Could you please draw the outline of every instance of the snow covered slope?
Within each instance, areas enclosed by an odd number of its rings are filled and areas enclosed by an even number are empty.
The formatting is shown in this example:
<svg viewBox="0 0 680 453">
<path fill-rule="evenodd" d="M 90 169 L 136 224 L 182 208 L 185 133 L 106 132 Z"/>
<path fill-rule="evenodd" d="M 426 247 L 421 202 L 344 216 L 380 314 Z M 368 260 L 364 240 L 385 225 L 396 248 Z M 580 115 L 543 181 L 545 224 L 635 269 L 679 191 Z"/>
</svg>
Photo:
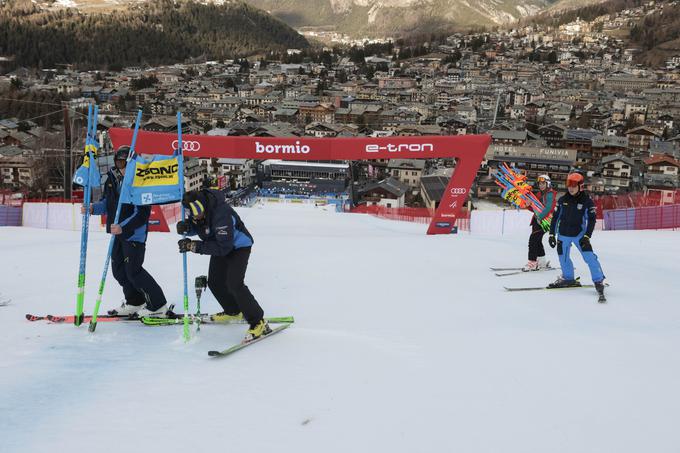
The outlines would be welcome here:
<svg viewBox="0 0 680 453">
<path fill-rule="evenodd" d="M 204 325 L 189 345 L 181 341 L 181 327 L 148 327 L 135 323 L 100 323 L 94 335 L 79 327 L 25 321 L 24 313 L 71 313 L 74 309 L 79 239 L 78 233 L 7 227 L 0 229 L 0 292 L 13 303 L 0 309 L 0 452 L 204 452 L 208 451 L 369 452 L 675 452 L 680 444 L 676 410 L 680 405 L 680 286 L 678 282 L 679 232 L 596 232 L 592 241 L 611 284 L 608 305 L 597 305 L 595 290 L 581 289 L 552 292 L 506 293 L 502 287 L 543 285 L 558 275 L 554 272 L 498 278 L 487 267 L 524 264 L 528 234 L 516 237 L 425 236 L 426 226 L 382 220 L 363 215 L 337 214 L 310 207 L 270 207 L 239 210 L 255 239 L 247 283 L 269 315 L 295 315 L 297 323 L 284 332 L 225 359 L 210 359 L 206 352 L 238 342 L 245 327 Z M 159 280 L 169 299 L 181 304 L 181 262 L 174 234 L 151 234 L 145 267 Z M 96 232 L 90 242 L 86 312 L 92 309 L 108 237 Z M 111 308 L 123 295 L 109 274 L 103 309 Z M 207 257 L 190 255 L 189 279 L 207 272 Z M 209 293 L 202 300 L 205 310 L 217 311 L 218 305 Z M 583 260 L 576 257 L 577 273 L 589 280 Z"/>
</svg>

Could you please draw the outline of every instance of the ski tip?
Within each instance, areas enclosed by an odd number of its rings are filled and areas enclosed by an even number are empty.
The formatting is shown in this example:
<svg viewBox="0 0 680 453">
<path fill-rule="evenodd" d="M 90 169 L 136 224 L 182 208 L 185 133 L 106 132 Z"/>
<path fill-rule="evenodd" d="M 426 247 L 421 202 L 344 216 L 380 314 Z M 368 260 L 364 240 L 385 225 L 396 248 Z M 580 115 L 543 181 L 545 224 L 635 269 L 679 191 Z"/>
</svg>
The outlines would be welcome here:
<svg viewBox="0 0 680 453">
<path fill-rule="evenodd" d="M 36 321 L 41 319 L 42 317 L 30 314 L 26 314 L 25 316 L 28 321 Z"/>
<path fill-rule="evenodd" d="M 223 354 L 219 351 L 213 350 L 209 351 L 208 350 L 208 355 L 212 357 L 218 357 L 222 355 Z"/>
<path fill-rule="evenodd" d="M 89 325 L 88 330 L 93 333 L 95 331 L 96 327 L 96 322 L 91 322 Z"/>
<path fill-rule="evenodd" d="M 80 314 L 75 316 L 74 319 L 74 324 L 75 326 L 79 326 L 83 323 L 84 319 L 84 314 L 82 313 Z"/>
</svg>

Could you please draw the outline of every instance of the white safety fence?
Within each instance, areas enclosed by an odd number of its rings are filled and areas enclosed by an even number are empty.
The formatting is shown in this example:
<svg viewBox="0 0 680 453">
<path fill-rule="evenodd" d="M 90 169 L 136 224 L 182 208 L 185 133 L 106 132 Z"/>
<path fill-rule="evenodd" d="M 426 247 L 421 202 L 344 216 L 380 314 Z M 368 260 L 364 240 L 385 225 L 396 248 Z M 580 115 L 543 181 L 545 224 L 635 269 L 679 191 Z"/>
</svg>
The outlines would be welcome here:
<svg viewBox="0 0 680 453">
<path fill-rule="evenodd" d="M 470 220 L 470 234 L 493 235 L 505 235 L 529 231 L 532 214 L 526 210 L 472 210 Z"/>
<path fill-rule="evenodd" d="M 507 210 L 474 210 L 471 212 L 470 225 L 470 230 L 471 234 L 489 235 L 511 235 L 517 233 L 528 233 L 530 230 L 530 225 L 532 213 L 527 210 Z M 596 222 L 596 230 L 603 230 L 603 223 L 601 219 Z"/>
<path fill-rule="evenodd" d="M 30 202 L 23 205 L 23 211 L 22 226 L 29 227 L 62 230 L 80 231 L 82 224 L 82 216 L 80 212 L 81 203 L 38 203 Z M 101 225 L 100 216 L 91 216 L 89 225 L 90 231 L 103 231 L 106 229 Z"/>
</svg>

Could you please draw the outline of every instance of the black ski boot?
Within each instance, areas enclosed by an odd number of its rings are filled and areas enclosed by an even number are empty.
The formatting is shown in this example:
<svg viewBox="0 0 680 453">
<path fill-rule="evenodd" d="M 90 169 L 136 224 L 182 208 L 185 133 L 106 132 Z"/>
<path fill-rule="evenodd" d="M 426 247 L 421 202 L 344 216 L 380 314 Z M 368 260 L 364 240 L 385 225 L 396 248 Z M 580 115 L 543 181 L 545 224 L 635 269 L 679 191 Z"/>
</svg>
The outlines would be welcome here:
<svg viewBox="0 0 680 453">
<path fill-rule="evenodd" d="M 594 282 L 594 284 L 598 294 L 598 302 L 600 303 L 604 303 L 606 302 L 606 298 L 604 294 L 605 283 L 602 281 L 599 282 Z"/>
<path fill-rule="evenodd" d="M 579 281 L 574 279 L 570 280 L 564 279 L 564 278 L 560 276 L 555 282 L 548 284 L 548 288 L 552 289 L 563 288 L 574 287 L 578 287 L 582 286 L 580 282 Z"/>
</svg>

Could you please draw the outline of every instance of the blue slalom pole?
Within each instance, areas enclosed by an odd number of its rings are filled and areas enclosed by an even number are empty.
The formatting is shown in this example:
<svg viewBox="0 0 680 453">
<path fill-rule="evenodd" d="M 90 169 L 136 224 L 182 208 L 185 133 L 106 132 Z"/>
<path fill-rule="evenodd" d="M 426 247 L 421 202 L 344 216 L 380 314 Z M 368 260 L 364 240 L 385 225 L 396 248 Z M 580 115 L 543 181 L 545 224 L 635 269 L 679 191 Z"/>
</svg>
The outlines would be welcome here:
<svg viewBox="0 0 680 453">
<path fill-rule="evenodd" d="M 85 143 L 85 151 L 89 160 L 88 176 L 83 185 L 84 193 L 84 198 L 83 202 L 84 210 L 81 229 L 80 254 L 80 258 L 78 278 L 78 285 L 76 309 L 74 320 L 74 324 L 78 326 L 82 324 L 84 317 L 83 313 L 84 305 L 85 278 L 86 268 L 87 243 L 88 239 L 91 195 L 90 179 L 92 174 L 93 160 L 93 156 L 90 147 L 90 142 L 93 128 L 96 134 L 96 122 L 97 110 L 94 111 L 94 118 L 93 115 L 93 108 L 90 104 L 88 107 L 88 115 L 86 136 Z"/>
<path fill-rule="evenodd" d="M 126 172 L 120 187 L 120 193 L 115 216 L 113 224 L 118 224 L 122 203 L 122 193 L 124 188 L 134 176 L 128 167 L 130 166 L 130 160 L 135 156 L 135 146 L 143 112 L 140 109 L 137 116 L 133 135 L 127 162 Z M 97 317 L 101 302 L 107 276 L 108 269 L 110 262 L 115 236 L 111 235 L 109 243 L 108 250 L 105 262 L 97 298 L 89 328 L 90 333 L 96 330 Z"/>
</svg>

